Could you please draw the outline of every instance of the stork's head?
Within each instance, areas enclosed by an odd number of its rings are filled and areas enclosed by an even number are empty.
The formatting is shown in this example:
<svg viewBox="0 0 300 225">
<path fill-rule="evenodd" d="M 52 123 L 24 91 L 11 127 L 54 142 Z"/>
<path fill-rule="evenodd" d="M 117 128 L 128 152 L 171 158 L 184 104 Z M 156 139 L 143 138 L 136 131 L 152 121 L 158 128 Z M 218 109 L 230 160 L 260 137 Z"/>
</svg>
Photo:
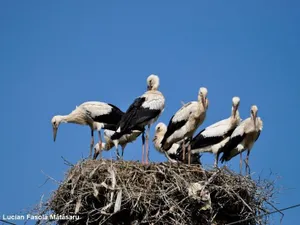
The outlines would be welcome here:
<svg viewBox="0 0 300 225">
<path fill-rule="evenodd" d="M 198 95 L 198 101 L 201 101 L 203 106 L 205 107 L 205 110 L 208 106 L 208 104 L 207 95 L 208 91 L 207 88 L 203 87 L 202 86 L 199 90 Z"/>
<path fill-rule="evenodd" d="M 157 124 L 155 128 L 155 135 L 153 141 L 157 141 L 155 140 L 159 137 L 157 136 L 163 137 L 165 134 L 167 130 L 167 126 L 163 123 L 161 122 Z"/>
<path fill-rule="evenodd" d="M 254 106 L 251 106 L 251 115 L 254 119 L 255 118 L 257 117 L 258 107 L 256 105 L 252 105 Z"/>
<path fill-rule="evenodd" d="M 93 159 L 96 159 L 98 156 L 102 151 L 103 150 L 107 150 L 107 148 L 106 144 L 102 142 L 101 148 L 100 150 L 100 146 L 98 142 L 94 147 L 94 154 Z"/>
<path fill-rule="evenodd" d="M 233 97 L 232 100 L 232 105 L 233 117 L 237 116 L 236 115 L 236 113 L 238 109 L 240 101 L 240 98 L 238 97 Z"/>
<path fill-rule="evenodd" d="M 53 137 L 55 143 L 58 128 L 61 123 L 63 120 L 63 116 L 57 115 L 53 117 L 51 121 L 53 129 Z"/>
<path fill-rule="evenodd" d="M 251 118 L 253 119 L 255 128 L 256 128 L 256 120 L 257 116 L 258 108 L 256 105 L 252 105 L 251 108 Z"/>
<path fill-rule="evenodd" d="M 147 79 L 147 90 L 157 90 L 159 86 L 159 77 L 157 75 L 151 74 Z"/>
</svg>

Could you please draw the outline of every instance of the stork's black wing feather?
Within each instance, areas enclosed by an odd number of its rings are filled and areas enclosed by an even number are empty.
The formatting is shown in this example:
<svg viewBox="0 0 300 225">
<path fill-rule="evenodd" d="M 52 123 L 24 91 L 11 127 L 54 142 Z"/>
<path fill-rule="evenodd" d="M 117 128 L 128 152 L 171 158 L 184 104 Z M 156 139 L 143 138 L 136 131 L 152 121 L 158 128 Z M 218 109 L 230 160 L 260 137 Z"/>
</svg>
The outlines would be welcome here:
<svg viewBox="0 0 300 225">
<path fill-rule="evenodd" d="M 107 104 L 112 107 L 112 109 L 110 113 L 106 114 L 99 115 L 93 118 L 94 121 L 104 123 L 110 125 L 115 125 L 115 126 L 119 123 L 121 119 L 124 114 L 124 112 L 119 109 L 119 108 L 114 105 L 110 104 Z"/>
<path fill-rule="evenodd" d="M 144 126 L 147 122 L 156 117 L 160 114 L 161 110 L 156 110 L 142 107 L 142 106 L 145 101 L 145 97 L 139 97 L 132 103 L 126 112 L 123 116 L 119 124 L 117 129 L 120 128 L 120 130 L 114 134 L 111 138 L 113 139 L 111 140 L 117 139 L 124 134 L 129 133 L 133 130 L 135 129 L 144 130 Z"/>
<path fill-rule="evenodd" d="M 114 131 L 116 131 L 117 126 L 112 124 L 104 124 L 103 130 L 104 129 Z"/>
<path fill-rule="evenodd" d="M 134 124 L 131 125 L 133 126 L 140 125 L 146 123 L 146 122 L 151 120 L 152 119 L 157 117 L 161 112 L 161 110 L 157 110 L 153 109 L 144 108 L 142 109 L 137 111 L 137 116 Z M 132 129 L 132 128 L 133 127 L 129 128 Z"/>
<path fill-rule="evenodd" d="M 163 141 L 162 139 L 161 144 L 163 147 L 165 143 L 168 137 L 169 137 L 177 130 L 184 126 L 187 122 L 187 120 L 183 120 L 175 122 L 172 121 L 172 120 L 174 116 L 173 115 L 169 122 L 167 129 L 167 131 L 164 136 Z"/>
<path fill-rule="evenodd" d="M 258 137 L 254 140 L 257 141 L 260 135 L 261 131 L 259 129 L 257 136 Z"/>
<path fill-rule="evenodd" d="M 143 97 L 138 97 L 140 98 L 136 98 L 132 104 L 129 107 L 125 113 L 122 117 L 121 119 L 118 127 L 120 127 L 121 132 L 125 131 L 125 130 L 129 129 L 129 128 L 132 124 L 132 119 L 136 117 L 137 113 L 138 110 L 145 101 L 145 98 Z"/>
<path fill-rule="evenodd" d="M 231 138 L 230 139 L 219 151 L 219 153 L 223 152 L 223 154 L 220 160 L 222 163 L 229 160 L 236 155 L 238 154 L 236 153 L 234 153 L 234 156 L 232 150 L 236 148 L 239 143 L 241 143 L 245 136 L 245 134 L 241 135 L 235 136 Z"/>
<path fill-rule="evenodd" d="M 231 135 L 233 132 L 235 128 L 229 130 L 222 136 L 204 136 L 203 133 L 206 130 L 204 129 L 201 131 L 192 139 L 191 143 L 191 147 L 192 151 L 194 149 L 203 148 L 205 147 L 214 145 L 220 142 L 225 138 Z"/>
</svg>

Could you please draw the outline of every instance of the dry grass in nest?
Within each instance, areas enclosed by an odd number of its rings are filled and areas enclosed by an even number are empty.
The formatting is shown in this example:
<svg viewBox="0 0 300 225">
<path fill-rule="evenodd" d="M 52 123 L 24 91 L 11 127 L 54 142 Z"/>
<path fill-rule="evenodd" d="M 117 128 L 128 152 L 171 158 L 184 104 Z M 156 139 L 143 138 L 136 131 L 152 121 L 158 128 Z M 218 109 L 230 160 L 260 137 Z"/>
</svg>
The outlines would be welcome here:
<svg viewBox="0 0 300 225">
<path fill-rule="evenodd" d="M 61 220 L 56 222 L 60 224 L 122 224 L 126 225 L 141 224 L 173 224 L 225 224 L 259 215 L 266 212 L 264 202 L 272 197 L 273 186 L 269 183 L 261 182 L 257 183 L 247 177 L 237 175 L 225 167 L 220 169 L 206 170 L 199 166 L 179 164 L 161 163 L 152 163 L 148 165 L 143 165 L 139 162 L 127 161 L 95 160 L 85 160 L 71 167 L 65 179 L 54 193 L 46 206 L 46 211 L 62 215 L 79 215 L 80 220 Z M 266 224 L 266 218 L 259 217 L 240 224 Z"/>
</svg>

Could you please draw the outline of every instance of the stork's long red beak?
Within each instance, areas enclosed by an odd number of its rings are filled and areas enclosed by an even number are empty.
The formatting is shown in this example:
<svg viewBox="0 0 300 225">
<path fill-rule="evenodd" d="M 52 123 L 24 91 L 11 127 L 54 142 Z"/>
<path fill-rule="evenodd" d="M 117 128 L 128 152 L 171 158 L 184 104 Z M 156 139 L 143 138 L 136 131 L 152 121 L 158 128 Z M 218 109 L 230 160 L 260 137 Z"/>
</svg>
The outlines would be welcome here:
<svg viewBox="0 0 300 225">
<path fill-rule="evenodd" d="M 202 103 L 204 108 L 206 108 L 206 99 L 202 94 L 201 99 L 202 97 Z"/>
<path fill-rule="evenodd" d="M 257 127 L 257 115 L 258 114 L 254 113 L 254 124 L 255 130 Z"/>
<path fill-rule="evenodd" d="M 58 128 L 57 127 L 53 127 L 53 137 L 54 143 L 56 141 L 56 137 Z"/>
<path fill-rule="evenodd" d="M 233 112 L 233 116 L 235 119 L 236 116 L 237 106 L 234 106 Z"/>
</svg>

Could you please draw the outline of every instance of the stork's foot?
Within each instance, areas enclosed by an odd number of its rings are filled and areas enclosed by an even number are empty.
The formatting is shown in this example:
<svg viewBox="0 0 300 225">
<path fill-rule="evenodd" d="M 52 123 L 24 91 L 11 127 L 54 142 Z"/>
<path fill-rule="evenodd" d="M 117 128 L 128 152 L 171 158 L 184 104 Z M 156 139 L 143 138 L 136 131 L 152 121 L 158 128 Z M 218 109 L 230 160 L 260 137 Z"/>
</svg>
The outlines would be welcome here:
<svg viewBox="0 0 300 225">
<path fill-rule="evenodd" d="M 242 175 L 242 165 L 243 159 L 242 158 L 242 154 L 240 152 L 240 166 L 239 164 L 240 168 L 240 175 Z"/>
<path fill-rule="evenodd" d="M 90 152 L 88 158 L 91 159 L 92 159 L 93 146 L 91 144 L 90 148 Z"/>
<path fill-rule="evenodd" d="M 145 164 L 148 164 L 149 162 L 149 136 L 147 133 L 145 137 L 146 141 L 145 143 L 146 143 L 145 151 L 146 149 L 145 154 Z"/>
</svg>

